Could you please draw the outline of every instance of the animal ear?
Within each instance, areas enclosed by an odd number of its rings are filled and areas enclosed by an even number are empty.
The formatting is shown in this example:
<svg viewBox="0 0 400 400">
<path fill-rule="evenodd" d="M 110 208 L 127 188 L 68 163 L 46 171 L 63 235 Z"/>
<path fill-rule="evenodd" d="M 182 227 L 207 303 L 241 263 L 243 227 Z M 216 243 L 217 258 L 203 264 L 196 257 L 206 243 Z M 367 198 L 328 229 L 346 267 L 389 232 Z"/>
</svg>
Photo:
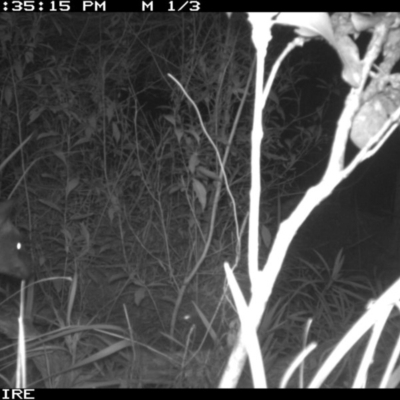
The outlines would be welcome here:
<svg viewBox="0 0 400 400">
<path fill-rule="evenodd" d="M 14 202 L 10 200 L 8 200 L 1 203 L 0 204 L 0 225 L 4 224 L 10 217 L 11 214 L 14 208 Z"/>
</svg>

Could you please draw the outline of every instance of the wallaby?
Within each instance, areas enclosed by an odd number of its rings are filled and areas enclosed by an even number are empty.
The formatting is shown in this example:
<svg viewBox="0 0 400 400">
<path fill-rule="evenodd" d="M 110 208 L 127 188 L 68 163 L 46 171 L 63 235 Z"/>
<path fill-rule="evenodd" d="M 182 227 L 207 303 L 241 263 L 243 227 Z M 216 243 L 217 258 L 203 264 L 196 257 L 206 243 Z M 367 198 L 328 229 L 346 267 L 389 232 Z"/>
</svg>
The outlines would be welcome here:
<svg viewBox="0 0 400 400">
<path fill-rule="evenodd" d="M 10 219 L 10 215 L 14 207 L 14 203 L 9 200 L 0 203 L 0 274 L 4 274 L 25 280 L 29 278 L 31 274 L 31 262 L 30 258 L 23 248 L 22 236 L 18 229 L 13 224 Z"/>
</svg>

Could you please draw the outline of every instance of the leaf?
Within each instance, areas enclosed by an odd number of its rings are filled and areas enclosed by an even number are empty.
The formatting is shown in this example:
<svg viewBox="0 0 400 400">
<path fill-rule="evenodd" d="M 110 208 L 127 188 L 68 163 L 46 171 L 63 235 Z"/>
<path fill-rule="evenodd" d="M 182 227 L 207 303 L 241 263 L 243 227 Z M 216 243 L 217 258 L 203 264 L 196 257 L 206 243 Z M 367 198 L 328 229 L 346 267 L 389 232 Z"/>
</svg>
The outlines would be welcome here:
<svg viewBox="0 0 400 400">
<path fill-rule="evenodd" d="M 200 162 L 197 153 L 193 153 L 190 158 L 188 167 L 191 173 L 194 174 L 196 168 L 199 164 Z"/>
<path fill-rule="evenodd" d="M 136 306 L 140 306 L 140 305 L 142 301 L 146 296 L 146 289 L 142 287 L 135 289 L 134 294 L 134 302 Z"/>
<path fill-rule="evenodd" d="M 335 259 L 333 268 L 332 273 L 332 280 L 338 280 L 340 272 L 342 268 L 344 261 L 343 248 L 341 248 L 337 254 Z"/>
<path fill-rule="evenodd" d="M 375 14 L 376 15 L 369 15 L 357 12 L 352 12 L 351 15 L 351 20 L 355 29 L 359 32 L 371 29 L 381 22 L 385 14 L 385 13 L 380 12 Z"/>
<path fill-rule="evenodd" d="M 32 50 L 28 50 L 25 54 L 25 60 L 26 64 L 32 63 L 34 60 L 34 52 L 33 54 Z"/>
<path fill-rule="evenodd" d="M 176 120 L 174 116 L 172 115 L 163 115 L 163 118 L 169 122 L 173 125 L 175 126 L 176 124 Z"/>
<path fill-rule="evenodd" d="M 56 150 L 57 151 L 53 151 L 53 154 L 58 158 L 66 165 L 67 165 L 65 156 L 63 152 Z"/>
<path fill-rule="evenodd" d="M 173 184 L 175 185 L 171 185 L 168 191 L 168 194 L 172 194 L 182 189 L 182 185 L 180 184 Z"/>
<path fill-rule="evenodd" d="M 206 189 L 202 183 L 198 180 L 197 179 L 193 179 L 193 188 L 196 194 L 196 196 L 200 203 L 203 211 L 205 210 L 207 202 L 207 193 Z"/>
<path fill-rule="evenodd" d="M 176 127 L 175 127 L 174 131 L 176 138 L 177 136 L 178 142 L 179 144 L 181 140 L 181 139 L 183 136 L 183 132 L 182 128 Z"/>
<path fill-rule="evenodd" d="M 336 46 L 335 48 L 342 62 L 343 67 L 342 72 L 342 79 L 346 82 L 353 87 L 359 87 L 361 80 L 361 69 L 362 65 L 360 60 L 359 51 L 357 46 L 353 40 L 347 35 L 341 36 L 336 36 Z"/>
<path fill-rule="evenodd" d="M 31 110 L 29 114 L 29 118 L 28 125 L 35 121 L 42 113 L 43 112 L 45 108 L 43 107 L 38 107 L 40 108 L 35 108 Z"/>
<path fill-rule="evenodd" d="M 325 12 L 282 12 L 277 16 L 276 22 L 289 25 L 297 26 L 299 28 L 295 31 L 301 36 L 308 37 L 322 36 L 335 48 L 335 42 L 334 35 L 329 15 Z"/>
<path fill-rule="evenodd" d="M 269 95 L 268 99 L 272 101 L 277 105 L 279 105 L 279 98 L 274 90 L 271 89 Z"/>
<path fill-rule="evenodd" d="M 358 49 L 354 42 L 346 35 L 338 36 L 335 38 L 329 15 L 325 12 L 288 13 L 284 12 L 277 17 L 276 22 L 278 23 L 297 26 L 296 33 L 304 37 L 310 37 L 321 36 L 325 38 L 331 46 L 335 49 L 343 64 L 342 77 L 347 83 L 353 87 L 358 87 L 361 79 L 361 64 L 359 58 Z"/>
<path fill-rule="evenodd" d="M 272 236 L 270 231 L 267 226 L 263 225 L 262 224 L 261 230 L 261 234 L 262 240 L 264 244 L 267 248 L 270 248 L 272 241 Z"/>
<path fill-rule="evenodd" d="M 187 130 L 188 133 L 190 134 L 196 139 L 197 143 L 200 143 L 200 138 L 199 134 L 195 128 L 193 127 L 189 127 Z"/>
<path fill-rule="evenodd" d="M 108 121 L 109 123 L 112 119 L 114 114 L 115 107 L 115 102 L 111 101 L 108 105 L 105 111 L 106 111 L 107 122 Z"/>
<path fill-rule="evenodd" d="M 197 168 L 197 172 L 198 172 L 206 177 L 214 180 L 219 181 L 219 176 L 214 172 L 209 170 L 202 166 L 198 166 Z"/>
<path fill-rule="evenodd" d="M 63 214 L 61 209 L 56 204 L 52 202 L 47 200 L 39 199 L 39 200 L 42 204 L 46 205 L 52 209 L 60 213 L 61 214 Z"/>
<path fill-rule="evenodd" d="M 67 184 L 66 191 L 66 196 L 68 196 L 70 192 L 76 188 L 79 184 L 79 178 L 74 178 L 70 180 L 69 180 Z"/>
</svg>

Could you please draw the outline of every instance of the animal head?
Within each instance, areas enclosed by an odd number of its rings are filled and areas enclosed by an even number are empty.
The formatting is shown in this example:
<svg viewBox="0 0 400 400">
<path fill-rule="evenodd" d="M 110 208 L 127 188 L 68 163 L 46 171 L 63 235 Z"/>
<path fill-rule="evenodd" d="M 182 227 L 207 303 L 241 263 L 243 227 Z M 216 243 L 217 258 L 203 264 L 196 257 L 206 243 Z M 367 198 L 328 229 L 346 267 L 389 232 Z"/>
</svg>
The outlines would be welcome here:
<svg viewBox="0 0 400 400">
<path fill-rule="evenodd" d="M 21 233 L 19 231 L 13 224 L 9 218 L 14 207 L 13 201 L 6 201 L 1 203 L 0 204 L 0 273 L 22 279 L 28 279 L 31 274 L 31 261 L 29 256 L 25 251 Z"/>
</svg>

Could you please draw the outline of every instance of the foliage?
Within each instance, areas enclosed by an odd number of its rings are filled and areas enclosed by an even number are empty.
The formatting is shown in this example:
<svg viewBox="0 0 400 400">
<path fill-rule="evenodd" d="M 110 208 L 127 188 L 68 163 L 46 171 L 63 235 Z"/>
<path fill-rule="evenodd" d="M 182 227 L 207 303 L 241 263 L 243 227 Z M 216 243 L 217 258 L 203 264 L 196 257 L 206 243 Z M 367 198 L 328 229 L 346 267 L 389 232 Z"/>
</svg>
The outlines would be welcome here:
<svg viewBox="0 0 400 400">
<path fill-rule="evenodd" d="M 184 326 L 178 317 L 172 339 L 166 340 L 174 308 L 184 314 L 194 301 L 220 322 L 219 334 L 223 336 L 234 319 L 233 309 L 224 309 L 222 261 L 236 259 L 233 211 L 226 187 L 222 186 L 221 169 L 214 149 L 205 136 L 195 110 L 167 74 L 173 75 L 184 87 L 198 107 L 206 129 L 224 160 L 228 185 L 237 204 L 239 221 L 245 221 L 249 204 L 251 135 L 253 116 L 254 84 L 251 78 L 254 55 L 248 22 L 238 15 L 229 22 L 225 14 L 4 14 L 0 15 L 2 55 L 0 62 L 1 90 L 1 160 L 32 134 L 31 138 L 0 172 L 1 196 L 15 194 L 26 200 L 18 215 L 30 234 L 36 266 L 36 280 L 27 309 L 34 310 L 35 321 L 44 323 L 36 337 L 45 335 L 46 346 L 34 339 L 30 351 L 51 358 L 40 360 L 42 380 L 48 386 L 92 387 L 107 383 L 111 386 L 152 386 L 157 379 L 165 386 L 192 386 L 201 379 L 186 355 L 193 355 Z M 301 192 L 320 177 L 324 154 L 332 139 L 332 105 L 343 92 L 337 77 L 314 76 L 315 63 L 311 52 L 308 58 L 294 54 L 284 64 L 275 81 L 263 114 L 262 177 L 263 184 L 261 220 L 272 238 L 279 223 L 278 210 L 282 198 Z M 300 308 L 292 310 L 293 302 L 308 314 L 317 298 L 321 307 L 311 310 L 323 320 L 320 329 L 325 332 L 352 313 L 354 281 L 343 282 L 337 277 L 325 280 L 330 269 L 323 260 L 318 266 L 305 260 L 294 269 L 300 274 L 292 279 L 283 300 L 269 309 L 262 329 L 278 332 L 285 312 L 300 322 Z M 65 377 L 64 370 L 75 369 L 66 381 L 50 380 L 44 371 L 48 362 L 63 365 L 63 370 L 48 371 Z M 304 109 L 310 97 L 308 82 L 310 74 L 318 86 L 317 106 Z M 269 72 L 283 44 L 279 36 L 266 67 Z M 148 369 L 130 371 L 136 353 Z M 222 365 L 212 358 L 214 380 L 221 375 Z M 270 355 L 274 340 L 264 336 L 263 350 Z M 160 377 L 159 371 L 171 367 L 172 373 Z M 246 257 L 244 250 L 240 255 L 239 271 Z M 213 355 L 226 360 L 226 350 Z M 70 278 L 74 276 L 75 292 L 72 296 Z M 168 362 L 158 354 L 162 351 L 168 356 Z M 81 318 L 73 318 L 72 307 Z M 51 353 L 47 343 L 57 346 Z M 157 349 L 149 352 L 147 346 Z"/>
</svg>

